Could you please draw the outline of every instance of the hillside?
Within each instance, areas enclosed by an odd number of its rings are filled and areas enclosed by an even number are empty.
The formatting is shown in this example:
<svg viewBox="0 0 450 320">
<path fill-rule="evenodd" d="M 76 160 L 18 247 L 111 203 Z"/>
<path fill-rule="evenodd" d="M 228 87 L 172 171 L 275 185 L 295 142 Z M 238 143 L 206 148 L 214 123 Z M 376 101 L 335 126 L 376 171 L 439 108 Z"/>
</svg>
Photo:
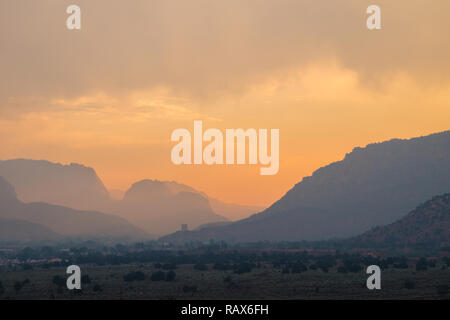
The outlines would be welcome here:
<svg viewBox="0 0 450 320">
<path fill-rule="evenodd" d="M 109 212 L 112 212 L 120 216 L 150 232 L 161 235 L 173 232 L 180 229 L 181 224 L 188 224 L 188 228 L 195 228 L 203 224 L 222 221 L 226 221 L 226 218 L 216 214 L 211 207 L 208 198 L 202 194 L 187 186 L 178 184 L 173 182 L 166 182 L 154 180 L 143 180 L 132 185 L 125 194 L 122 201 L 116 202 L 113 206 L 109 208 Z"/>
<path fill-rule="evenodd" d="M 54 232 L 50 229 L 46 227 L 39 224 L 24 221 L 15 219 L 10 219 L 0 218 L 0 241 L 13 242 L 20 242 L 43 241 L 52 241 L 61 240 L 63 237 Z"/>
<path fill-rule="evenodd" d="M 306 177 L 269 208 L 246 219 L 221 227 L 207 228 L 199 232 L 179 233 L 163 239 L 170 240 L 206 240 L 213 239 L 233 241 L 290 240 L 321 240 L 354 236 L 377 226 L 394 222 L 423 202 L 437 194 L 442 194 L 450 191 L 450 131 L 407 140 L 396 139 L 380 143 L 370 144 L 363 148 L 356 148 L 342 160 L 323 167 L 314 172 L 312 176 Z"/>
<path fill-rule="evenodd" d="M 353 239 L 351 242 L 365 244 L 381 244 L 387 246 L 398 246 L 421 245 L 438 247 L 442 244 L 446 243 L 450 243 L 450 193 L 434 197 L 416 208 L 403 218 L 389 225 L 377 227 Z"/>
<path fill-rule="evenodd" d="M 24 202 L 42 202 L 67 207 L 78 210 L 97 211 L 117 215 L 138 224 L 150 233 L 161 235 L 173 232 L 180 229 L 181 224 L 187 223 L 192 230 L 200 225 L 221 221 L 237 220 L 258 212 L 262 208 L 225 203 L 207 196 L 206 194 L 186 185 L 171 181 L 143 180 L 134 184 L 125 192 L 118 190 L 111 190 L 111 194 L 107 190 L 94 169 L 78 164 L 63 165 L 42 160 L 17 159 L 0 161 L 0 174 L 14 186 L 18 199 Z"/>
<path fill-rule="evenodd" d="M 77 164 L 63 165 L 42 160 L 15 159 L 13 160 L 0 161 L 0 176 L 4 177 L 15 189 L 20 200 L 27 203 L 32 202 L 44 202 L 68 207 L 80 210 L 99 210 L 109 199 L 108 192 L 100 179 L 97 175 L 94 169 Z"/>
<path fill-rule="evenodd" d="M 18 220 L 42 226 L 49 229 L 54 232 L 67 237 L 100 238 L 115 238 L 144 239 L 149 238 L 148 234 L 130 224 L 122 218 L 111 215 L 98 212 L 74 210 L 70 208 L 39 202 L 33 203 L 25 203 L 17 199 L 14 189 L 4 178 L 0 177 L 0 218 Z"/>
</svg>

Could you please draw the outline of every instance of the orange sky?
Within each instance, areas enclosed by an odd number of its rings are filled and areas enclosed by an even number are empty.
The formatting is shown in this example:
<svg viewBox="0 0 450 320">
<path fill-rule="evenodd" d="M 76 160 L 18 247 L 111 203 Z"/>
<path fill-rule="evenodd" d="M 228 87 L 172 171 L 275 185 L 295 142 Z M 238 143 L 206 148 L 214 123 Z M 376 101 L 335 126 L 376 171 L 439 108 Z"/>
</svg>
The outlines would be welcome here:
<svg viewBox="0 0 450 320">
<path fill-rule="evenodd" d="M 21 158 L 44 159 L 63 163 L 78 162 L 94 168 L 108 188 L 125 190 L 134 182 L 146 178 L 178 181 L 192 186 L 222 200 L 245 204 L 268 205 L 275 201 L 303 177 L 321 166 L 341 159 L 355 147 L 394 138 L 408 138 L 450 129 L 450 45 L 448 39 L 450 3 L 445 0 L 433 2 L 433 7 L 426 1 L 377 1 L 382 8 L 383 30 L 369 32 L 365 27 L 365 8 L 373 2 L 351 0 L 333 3 L 322 1 L 189 1 L 138 1 L 128 4 L 122 1 L 77 1 L 82 10 L 82 31 L 65 30 L 65 9 L 71 2 L 8 0 L 0 3 L 0 134 L 1 138 L 0 159 Z M 276 128 L 280 130 L 280 169 L 276 176 L 259 176 L 259 166 L 174 166 L 170 159 L 170 133 L 177 128 L 192 129 L 194 120 L 202 120 L 204 128 Z"/>
</svg>

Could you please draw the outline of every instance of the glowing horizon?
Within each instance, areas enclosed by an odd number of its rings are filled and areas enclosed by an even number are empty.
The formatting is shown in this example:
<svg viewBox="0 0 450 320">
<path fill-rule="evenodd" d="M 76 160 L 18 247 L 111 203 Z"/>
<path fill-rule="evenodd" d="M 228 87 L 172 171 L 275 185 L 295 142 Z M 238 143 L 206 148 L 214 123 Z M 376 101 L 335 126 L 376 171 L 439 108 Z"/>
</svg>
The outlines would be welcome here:
<svg viewBox="0 0 450 320">
<path fill-rule="evenodd" d="M 406 5 L 386 0 L 378 1 L 383 11 L 383 30 L 369 31 L 365 28 L 365 9 L 372 1 L 349 0 L 341 3 L 318 1 L 271 1 L 256 4 L 251 1 L 230 1 L 225 3 L 197 0 L 187 3 L 164 1 L 137 1 L 131 6 L 119 1 L 76 1 L 83 11 L 83 25 L 80 31 L 65 30 L 66 8 L 70 1 L 55 2 L 44 0 L 24 6 L 22 1 L 5 1 L 0 4 L 1 38 L 4 45 L 0 53 L 0 134 L 2 138 L 1 159 L 25 158 L 46 160 L 65 164 L 75 162 L 94 168 L 107 188 L 125 190 L 139 180 L 154 179 L 184 183 L 223 201 L 241 204 L 267 206 L 276 201 L 304 177 L 323 166 L 341 159 L 355 147 L 397 138 L 412 138 L 450 129 L 450 42 L 446 40 L 450 22 L 445 16 L 450 10 L 450 4 L 447 0 L 437 1 L 431 6 L 423 0 Z M 275 176 L 259 176 L 259 166 L 176 166 L 171 161 L 171 132 L 177 128 L 192 128 L 193 120 L 201 120 L 207 128 L 275 128 L 280 130 L 280 170 Z"/>
</svg>

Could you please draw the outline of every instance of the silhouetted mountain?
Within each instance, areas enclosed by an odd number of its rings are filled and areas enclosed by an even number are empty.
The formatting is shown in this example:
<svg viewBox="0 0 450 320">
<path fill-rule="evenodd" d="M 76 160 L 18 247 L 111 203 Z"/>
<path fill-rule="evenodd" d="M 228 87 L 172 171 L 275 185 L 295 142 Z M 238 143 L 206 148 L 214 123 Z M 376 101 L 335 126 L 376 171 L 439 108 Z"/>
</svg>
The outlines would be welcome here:
<svg viewBox="0 0 450 320">
<path fill-rule="evenodd" d="M 439 195 L 419 206 L 402 219 L 386 226 L 376 227 L 365 233 L 352 239 L 352 242 L 359 244 L 380 244 L 387 247 L 398 246 L 421 245 L 438 247 L 442 244 L 446 243 L 450 243 L 450 194 Z"/>
<path fill-rule="evenodd" d="M 207 198 L 190 187 L 172 182 L 167 182 L 152 180 L 143 180 L 132 185 L 130 189 L 126 192 L 122 201 L 116 202 L 114 206 L 110 208 L 110 211 L 123 217 L 146 230 L 162 235 L 179 230 L 182 224 L 188 224 L 189 228 L 195 228 L 200 225 L 212 222 L 225 221 L 227 219 L 214 213 Z"/>
<path fill-rule="evenodd" d="M 109 198 L 108 192 L 94 170 L 91 168 L 77 164 L 63 165 L 41 160 L 35 160 L 17 159 L 13 160 L 0 161 L 0 175 L 13 185 L 17 193 L 20 200 L 26 202 L 44 202 L 68 207 L 80 210 L 99 210 Z"/>
<path fill-rule="evenodd" d="M 8 219 L 0 218 L 0 241 L 9 241 L 20 242 L 43 241 L 54 241 L 61 240 L 63 237 L 54 232 L 50 229 L 44 226 L 37 224 L 15 219 Z"/>
<path fill-rule="evenodd" d="M 178 183 L 174 181 L 161 181 L 165 186 L 169 190 L 174 194 L 181 192 L 189 192 L 198 194 L 208 199 L 211 207 L 215 214 L 225 217 L 224 221 L 225 220 L 237 220 L 249 217 L 252 214 L 259 212 L 264 209 L 263 207 L 253 206 L 249 206 L 241 205 L 230 203 L 226 203 L 208 196 L 206 193 L 197 190 L 187 185 Z"/>
<path fill-rule="evenodd" d="M 127 219 L 131 219 L 135 222 L 143 223 L 143 227 L 149 232 L 154 232 L 160 234 L 173 232 L 179 229 L 181 223 L 187 223 L 191 229 L 202 224 L 228 220 L 228 216 L 232 219 L 246 217 L 258 211 L 256 207 L 227 204 L 211 198 L 189 186 L 173 182 L 154 182 L 152 187 L 148 182 L 144 190 L 138 190 L 139 183 L 135 184 L 127 193 L 125 201 L 125 194 L 119 190 L 112 190 L 112 196 L 110 196 L 94 169 L 77 164 L 63 165 L 40 160 L 33 160 L 17 159 L 13 160 L 0 161 L 0 176 L 4 176 L 14 187 L 20 200 L 26 202 L 43 202 L 68 207 L 79 210 L 97 211 L 119 215 Z M 135 198 L 138 192 L 143 192 L 141 199 Z M 194 194 L 195 195 L 183 195 L 182 191 Z M 204 201 L 208 198 L 209 204 Z M 163 193 L 161 198 L 159 192 Z"/>
<path fill-rule="evenodd" d="M 264 211 L 248 218 L 222 227 L 207 228 L 201 231 L 179 233 L 163 238 L 167 240 L 202 240 L 215 239 L 233 241 L 286 240 L 319 240 L 357 235 L 375 226 L 391 223 L 434 195 L 446 193 L 450 190 L 450 131 L 407 140 L 396 139 L 381 143 L 370 144 L 364 148 L 356 148 L 341 161 L 333 163 L 314 172 L 312 176 L 306 177 L 277 202 Z"/>
<path fill-rule="evenodd" d="M 43 226 L 63 236 L 90 238 L 148 238 L 149 236 L 141 230 L 131 225 L 123 219 L 115 216 L 98 212 L 80 211 L 75 210 L 65 207 L 53 205 L 45 203 L 24 203 L 17 199 L 14 189 L 3 177 L 0 177 L 0 218 L 20 220 Z"/>
</svg>

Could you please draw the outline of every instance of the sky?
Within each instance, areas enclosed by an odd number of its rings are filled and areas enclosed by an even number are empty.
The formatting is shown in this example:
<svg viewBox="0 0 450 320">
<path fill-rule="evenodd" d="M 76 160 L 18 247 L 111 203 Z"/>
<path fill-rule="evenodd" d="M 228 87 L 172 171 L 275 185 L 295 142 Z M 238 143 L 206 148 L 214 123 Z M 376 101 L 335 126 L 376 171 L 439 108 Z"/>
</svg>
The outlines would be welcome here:
<svg viewBox="0 0 450 320">
<path fill-rule="evenodd" d="M 341 159 L 355 147 L 395 138 L 410 138 L 450 129 L 450 40 L 450 2 L 446 0 L 397 0 L 348 0 L 336 1 L 314 0 L 245 0 L 209 1 L 135 0 L 131 2 L 112 0 L 38 0 L 1 0 L 0 8 L 0 159 L 24 158 L 41 159 L 63 163 L 80 163 L 95 169 L 107 188 L 126 190 L 132 183 L 144 179 L 171 180 L 187 184 L 223 201 L 266 206 L 277 200 L 294 185 L 320 167 Z M 280 129 L 280 167 L 277 175 L 261 177 L 258 166 L 176 166 L 171 162 L 170 153 L 175 143 L 170 141 L 171 132 L 179 127 L 193 130 L 193 120 L 202 120 L 204 128 L 233 129 Z M 382 29 L 370 31 L 366 27 L 366 8 L 373 3 L 381 7 Z M 81 30 L 68 30 L 66 7 L 76 3 L 81 9 Z"/>
</svg>

